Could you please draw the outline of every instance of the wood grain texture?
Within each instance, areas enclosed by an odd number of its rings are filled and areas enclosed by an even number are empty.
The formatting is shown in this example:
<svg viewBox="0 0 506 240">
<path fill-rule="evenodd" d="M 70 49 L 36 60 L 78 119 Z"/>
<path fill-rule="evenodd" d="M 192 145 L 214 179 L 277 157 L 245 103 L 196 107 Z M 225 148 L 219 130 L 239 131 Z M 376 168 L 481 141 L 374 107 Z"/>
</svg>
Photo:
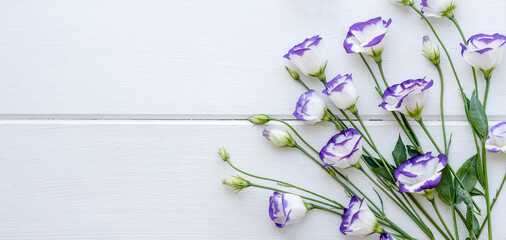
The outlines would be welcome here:
<svg viewBox="0 0 506 240">
<path fill-rule="evenodd" d="M 323 35 L 329 57 L 328 74 L 329 78 L 341 73 L 353 73 L 361 94 L 358 106 L 370 119 L 389 115 L 377 107 L 379 100 L 372 87 L 372 80 L 357 56 L 345 54 L 341 46 L 347 29 L 352 23 L 378 16 L 391 17 L 393 22 L 384 57 L 385 70 L 391 84 L 410 78 L 418 78 L 426 76 L 439 82 L 436 71 L 421 55 L 422 36 L 431 33 L 419 18 L 406 8 L 375 0 L 336 1 L 332 0 L 283 0 L 269 1 L 225 0 L 211 1 L 199 0 L 177 1 L 142 0 L 89 0 L 11 1 L 0 2 L 0 79 L 0 88 L 4 90 L 0 97 L 0 114 L 5 117 L 18 118 L 46 118 L 49 113 L 52 117 L 73 118 L 176 118 L 227 119 L 244 118 L 253 113 L 264 113 L 289 118 L 302 89 L 293 82 L 283 68 L 287 62 L 281 57 L 290 47 L 307 37 L 317 34 Z M 503 9 L 506 5 L 504 1 L 494 0 L 485 4 L 481 1 L 463 1 L 455 11 L 466 34 L 505 32 Z M 451 52 L 468 94 L 472 87 L 469 68 L 459 56 L 459 36 L 448 20 L 433 20 Z M 461 101 L 447 62 L 443 56 L 443 66 L 447 80 L 447 111 L 449 119 L 464 120 Z M 495 72 L 489 105 L 500 104 L 506 93 L 504 62 Z M 436 121 L 439 110 L 436 103 L 439 83 L 434 85 L 425 115 Z M 492 119 L 499 120 L 504 117 L 504 109 L 491 106 L 489 112 Z M 306 79 L 315 89 L 321 89 L 315 79 Z"/>
<path fill-rule="evenodd" d="M 246 189 L 237 194 L 220 184 L 220 179 L 236 174 L 217 156 L 217 149 L 223 146 L 227 148 L 237 166 L 256 174 L 280 178 L 344 202 L 348 200 L 342 188 L 299 152 L 289 149 L 277 149 L 261 136 L 262 129 L 242 121 L 81 121 L 1 120 L 0 125 L 0 157 L 0 191 L 3 195 L 0 199 L 0 239 L 237 239 L 340 239 L 338 218 L 324 212 L 312 211 L 300 224 L 279 230 L 271 222 L 267 213 L 267 199 L 270 192 L 256 189 Z M 469 138 L 470 132 L 463 122 L 455 122 L 448 127 L 454 134 L 454 143 L 450 161 L 457 167 L 471 154 L 472 143 L 460 140 Z M 367 122 L 378 144 L 387 157 L 399 130 L 390 122 Z M 312 127 L 295 123 L 296 128 L 318 149 L 336 132 L 330 125 Z M 504 171 L 504 156 L 489 155 L 491 188 L 496 188 Z M 420 233 L 398 209 L 385 199 L 385 209 L 390 216 L 414 235 L 421 237 Z M 494 233 L 500 236 L 506 234 L 506 229 L 500 227 L 506 215 L 505 204 L 498 204 L 494 210 Z M 368 182 L 356 171 L 348 170 L 347 174 L 368 193 L 374 194 Z M 435 123 L 428 122 L 429 128 L 436 133 Z M 268 127 L 281 127 L 270 123 Z M 427 151 L 432 148 L 428 145 L 424 145 Z M 480 198 L 475 199 L 483 205 Z"/>
</svg>

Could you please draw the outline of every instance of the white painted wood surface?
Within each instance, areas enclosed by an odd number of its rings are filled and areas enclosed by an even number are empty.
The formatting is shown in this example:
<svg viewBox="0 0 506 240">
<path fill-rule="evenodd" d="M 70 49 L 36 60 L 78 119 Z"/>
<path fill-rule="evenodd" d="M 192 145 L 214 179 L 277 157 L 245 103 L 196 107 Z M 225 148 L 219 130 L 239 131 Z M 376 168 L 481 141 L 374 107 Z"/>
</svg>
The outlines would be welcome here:
<svg viewBox="0 0 506 240">
<path fill-rule="evenodd" d="M 313 211 L 300 224 L 279 230 L 270 221 L 267 214 L 268 192 L 249 188 L 236 195 L 219 183 L 222 178 L 236 174 L 219 159 L 215 151 L 225 145 L 238 166 L 265 176 L 276 176 L 343 201 L 347 200 L 341 188 L 296 151 L 275 149 L 261 135 L 261 129 L 243 120 L 252 113 L 264 113 L 290 119 L 294 103 L 302 91 L 285 72 L 283 54 L 292 46 L 307 37 L 317 34 L 323 36 L 329 57 L 328 76 L 352 72 L 361 94 L 358 106 L 367 119 L 382 120 L 366 122 L 387 157 L 399 132 L 386 113 L 377 108 L 379 100 L 372 88 L 372 80 L 356 56 L 346 55 L 341 46 L 348 27 L 355 22 L 378 16 L 392 17 L 391 33 L 384 54 L 384 67 L 390 83 L 426 76 L 437 81 L 437 73 L 421 55 L 421 37 L 431 32 L 409 9 L 378 0 L 256 0 L 179 1 L 143 0 L 31 0 L 21 1 L 8 0 L 0 2 L 0 101 L 0 193 L 0 239 L 330 239 L 341 239 L 337 218 L 327 213 Z M 461 1 L 456 13 L 466 34 L 506 32 L 504 10 L 506 1 Z M 456 84 L 449 70 L 447 60 L 443 60 L 447 87 L 446 106 L 449 129 L 454 133 L 451 159 L 456 167 L 470 156 L 473 148 L 469 128 L 465 123 Z M 435 24 L 453 56 L 467 92 L 473 86 L 468 66 L 459 58 L 459 36 L 449 21 L 435 20 Z M 506 121 L 502 102 L 506 93 L 506 67 L 504 62 L 494 73 L 488 112 L 491 120 Z M 315 146 L 321 147 L 335 132 L 329 125 L 311 127 L 294 123 Z M 439 88 L 436 83 L 424 113 L 431 130 L 439 134 L 437 99 Z M 497 187 L 504 171 L 504 156 L 490 155 L 492 190 Z M 417 237 L 423 235 L 387 200 L 388 214 Z M 505 236 L 506 230 L 500 226 L 506 215 L 504 204 L 497 204 L 493 213 L 496 236 Z M 369 193 L 372 187 L 356 172 L 347 171 Z M 312 87 L 319 87 L 314 79 L 305 79 Z M 428 141 L 423 138 L 425 149 L 432 149 Z"/>
</svg>

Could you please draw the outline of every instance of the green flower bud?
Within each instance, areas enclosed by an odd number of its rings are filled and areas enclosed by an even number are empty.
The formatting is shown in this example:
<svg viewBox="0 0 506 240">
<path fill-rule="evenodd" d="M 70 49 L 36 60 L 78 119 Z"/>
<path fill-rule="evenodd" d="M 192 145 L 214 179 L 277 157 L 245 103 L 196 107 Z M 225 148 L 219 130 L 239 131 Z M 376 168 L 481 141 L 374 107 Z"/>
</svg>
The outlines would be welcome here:
<svg viewBox="0 0 506 240">
<path fill-rule="evenodd" d="M 300 81 L 300 78 L 299 74 L 295 71 L 285 66 L 285 68 L 294 80 Z"/>
<path fill-rule="evenodd" d="M 428 36 L 424 36 L 423 39 L 424 56 L 435 65 L 439 64 L 440 62 L 440 51 L 438 46 L 432 43 L 432 42 Z"/>
<path fill-rule="evenodd" d="M 414 4 L 413 0 L 390 0 L 394 3 L 405 5 L 406 5 L 410 6 Z"/>
<path fill-rule="evenodd" d="M 250 182 L 241 177 L 237 177 L 230 177 L 222 180 L 222 183 L 234 189 L 239 190 L 250 186 Z"/>
<path fill-rule="evenodd" d="M 281 148 L 286 147 L 294 147 L 296 144 L 295 140 L 292 137 L 287 131 L 283 130 L 273 129 L 274 130 L 268 129 L 264 129 L 263 134 L 263 136 L 267 138 L 270 141 L 276 146 Z"/>
<path fill-rule="evenodd" d="M 221 158 L 225 161 L 227 161 L 231 158 L 230 157 L 228 153 L 224 148 L 220 148 L 219 150 L 219 154 Z"/>
<path fill-rule="evenodd" d="M 252 123 L 261 125 L 266 123 L 270 121 L 270 117 L 264 114 L 256 114 L 258 115 L 254 115 L 247 119 Z"/>
</svg>

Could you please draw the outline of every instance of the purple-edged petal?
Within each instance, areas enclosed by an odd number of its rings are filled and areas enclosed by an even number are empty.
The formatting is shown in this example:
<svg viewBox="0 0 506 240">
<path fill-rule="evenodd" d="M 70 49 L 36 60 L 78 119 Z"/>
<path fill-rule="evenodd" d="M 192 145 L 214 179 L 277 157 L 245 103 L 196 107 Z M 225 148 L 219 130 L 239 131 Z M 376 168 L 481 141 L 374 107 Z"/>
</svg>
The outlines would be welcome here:
<svg viewBox="0 0 506 240">
<path fill-rule="evenodd" d="M 388 34 L 388 26 L 392 23 L 391 19 L 384 21 L 381 17 L 377 17 L 363 22 L 359 22 L 354 24 L 350 27 L 345 40 L 343 43 L 343 46 L 346 52 L 350 54 L 358 52 L 373 56 L 378 54 L 380 55 L 383 49 L 383 41 Z"/>
<path fill-rule="evenodd" d="M 465 61 L 474 67 L 480 70 L 486 74 L 488 74 L 496 68 L 502 60 L 504 49 L 506 42 L 506 36 L 496 33 L 491 35 L 487 34 L 480 33 L 472 36 L 467 40 L 467 46 L 461 43 L 461 54 Z"/>
<path fill-rule="evenodd" d="M 289 60 L 304 74 L 308 76 L 313 75 L 318 75 L 324 71 L 327 62 L 327 58 L 325 53 L 321 42 L 322 38 L 317 35 L 310 38 L 305 39 L 303 42 L 296 45 L 289 50 L 283 57 Z"/>
<path fill-rule="evenodd" d="M 331 165 L 340 168 L 347 168 L 357 164 L 363 152 L 362 147 L 362 137 L 355 129 L 351 128 L 343 131 L 338 134 L 334 135 L 322 149 L 319 154 L 321 160 L 327 165 Z"/>
<path fill-rule="evenodd" d="M 399 187 L 399 192 L 414 192 L 418 193 L 435 188 L 441 182 L 441 171 L 447 164 L 447 157 L 443 153 L 433 157 L 431 151 L 426 153 L 406 160 L 405 162 L 398 166 L 394 173 L 394 176 Z"/>
<path fill-rule="evenodd" d="M 301 197 L 297 195 L 291 194 L 287 194 L 278 192 L 274 192 L 272 196 L 270 196 L 269 201 L 269 215 L 271 219 L 279 229 L 289 224 L 294 223 L 299 221 L 303 218 L 307 211 L 304 203 Z"/>
<path fill-rule="evenodd" d="M 426 95 L 425 91 L 431 88 L 433 84 L 432 80 L 428 82 L 424 79 L 410 79 L 403 82 L 399 84 L 396 84 L 386 89 L 383 95 L 383 102 L 379 106 L 386 110 L 391 111 L 397 111 L 407 115 L 414 118 L 420 117 L 421 112 L 425 104 Z"/>
<path fill-rule="evenodd" d="M 502 122 L 495 125 L 489 130 L 489 134 L 485 142 L 485 147 L 487 151 L 496 153 L 501 152 L 505 153 L 506 151 L 506 122 Z"/>
</svg>

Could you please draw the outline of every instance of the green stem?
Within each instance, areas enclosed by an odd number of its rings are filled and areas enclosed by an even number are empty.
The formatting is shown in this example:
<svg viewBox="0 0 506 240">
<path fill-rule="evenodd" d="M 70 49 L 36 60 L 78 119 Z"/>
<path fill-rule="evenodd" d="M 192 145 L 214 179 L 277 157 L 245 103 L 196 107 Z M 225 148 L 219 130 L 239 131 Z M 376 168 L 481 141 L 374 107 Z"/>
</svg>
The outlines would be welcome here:
<svg viewBox="0 0 506 240">
<path fill-rule="evenodd" d="M 440 99 L 440 109 L 441 115 L 442 129 L 444 141 L 445 150 L 445 154 L 448 156 L 449 151 L 448 146 L 447 137 L 445 127 L 444 107 L 444 80 L 440 64 L 437 64 L 435 65 L 438 71 L 440 79 L 441 86 Z"/>
<path fill-rule="evenodd" d="M 486 110 L 487 103 L 489 90 L 490 86 L 490 84 L 491 80 L 490 82 L 491 77 L 489 76 L 484 78 L 486 79 L 486 86 L 484 98 L 483 105 L 484 110 Z"/>
<path fill-rule="evenodd" d="M 428 130 L 425 125 L 422 119 L 421 118 L 418 120 L 417 121 L 420 125 L 426 134 L 429 138 L 432 143 L 439 153 L 443 153 L 437 144 Z"/>
<path fill-rule="evenodd" d="M 434 237 L 430 231 L 425 224 L 422 223 L 420 217 L 416 213 L 415 211 L 416 216 L 412 213 L 411 212 L 409 208 L 399 199 L 397 197 L 397 201 L 390 193 L 389 195 L 388 191 L 378 184 L 370 175 L 364 168 L 360 167 L 358 169 L 372 182 L 382 191 L 400 208 L 412 219 L 429 238 L 434 239 Z M 393 195 L 396 196 L 394 193 Z"/>
<path fill-rule="evenodd" d="M 493 240 L 492 233 L 492 223 L 491 214 L 490 195 L 488 179 L 487 158 L 486 156 L 485 141 L 482 141 L 482 157 L 483 167 L 484 185 L 486 205 L 487 210 L 487 214 L 488 222 L 487 220 L 488 232 L 488 236 L 489 240 Z"/>
<path fill-rule="evenodd" d="M 461 211 L 457 208 L 455 208 L 455 210 L 458 214 L 463 223 L 465 223 L 467 225 L 466 223 L 467 221 L 465 217 L 463 215 Z M 468 229 L 469 234 L 470 238 L 465 238 L 468 239 L 478 239 L 478 238 L 474 233 L 474 229 Z"/>
<path fill-rule="evenodd" d="M 340 213 L 334 210 L 318 205 L 311 203 L 310 205 L 312 208 L 321 210 L 329 212 L 335 214 L 339 216 L 342 216 L 342 213 Z"/>
<path fill-rule="evenodd" d="M 336 209 L 342 209 L 337 206 L 326 203 L 315 199 L 304 196 L 290 192 L 275 188 L 261 185 L 253 183 L 250 183 L 250 186 L 268 190 L 276 191 L 278 192 L 292 194 L 297 195 L 304 199 L 322 204 L 322 205 L 326 205 L 330 207 L 332 207 Z"/>
<path fill-rule="evenodd" d="M 286 182 L 270 178 L 263 177 L 251 174 L 244 171 L 238 168 L 235 165 L 234 166 L 230 160 L 224 161 L 228 163 L 230 167 L 231 167 L 237 171 L 251 177 L 262 180 L 274 182 L 282 186 L 294 188 L 310 194 L 320 198 L 328 201 L 340 207 L 341 209 L 344 208 L 341 204 L 336 201 L 330 199 L 319 194 L 317 194 L 311 191 L 294 185 Z"/>
<path fill-rule="evenodd" d="M 453 223 L 454 227 L 455 236 L 456 240 L 459 240 L 458 226 L 457 224 L 455 212 L 455 205 L 452 204 L 451 208 L 452 214 Z"/>
<path fill-rule="evenodd" d="M 364 57 L 362 53 L 359 53 L 360 56 L 370 73 L 373 78 L 377 88 L 378 93 L 381 95 L 384 94 L 381 92 L 381 88 L 375 75 L 373 71 L 367 61 Z"/>
<path fill-rule="evenodd" d="M 500 186 L 496 193 L 496 194 L 493 200 L 492 199 L 491 208 L 490 206 L 491 210 L 492 210 L 497 200 L 504 185 L 506 178 L 506 174 L 505 174 L 502 181 Z M 483 221 L 483 222 L 477 235 L 477 237 L 479 237 L 481 233 L 484 228 L 485 225 L 488 220 L 489 216 L 487 215 Z"/>
<path fill-rule="evenodd" d="M 386 87 L 388 88 L 389 86 L 388 82 L 386 80 L 383 69 L 382 65 L 382 61 L 381 60 L 376 62 L 378 66 L 381 76 Z"/>
<path fill-rule="evenodd" d="M 408 196 L 418 208 L 432 224 L 440 233 L 445 239 L 450 239 L 439 226 L 434 220 L 420 204 L 411 194 L 408 194 Z"/>
<path fill-rule="evenodd" d="M 465 36 L 458 22 L 452 13 L 451 15 L 447 17 L 452 21 L 458 30 L 462 38 L 463 44 L 467 45 L 467 41 Z M 474 67 L 471 67 L 473 75 L 474 80 L 475 90 L 477 95 L 476 95 L 478 98 L 478 88 L 476 71 Z"/>
<path fill-rule="evenodd" d="M 440 213 L 434 198 L 433 198 L 429 200 L 431 203 L 440 221 L 443 225 L 443 226 L 450 237 L 451 239 L 455 239 L 451 233 Z"/>
</svg>

